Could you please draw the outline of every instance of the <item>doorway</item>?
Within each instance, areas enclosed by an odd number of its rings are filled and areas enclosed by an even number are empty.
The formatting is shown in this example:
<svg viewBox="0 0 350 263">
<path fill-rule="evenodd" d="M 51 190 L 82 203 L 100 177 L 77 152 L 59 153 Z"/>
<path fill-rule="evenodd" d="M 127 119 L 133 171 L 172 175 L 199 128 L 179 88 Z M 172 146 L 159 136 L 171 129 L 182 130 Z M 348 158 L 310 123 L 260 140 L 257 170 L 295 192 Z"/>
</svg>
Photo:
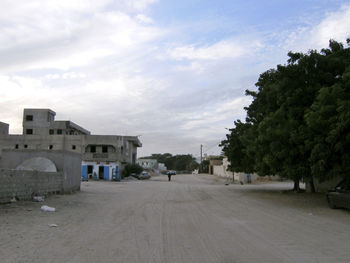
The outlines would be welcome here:
<svg viewBox="0 0 350 263">
<path fill-rule="evenodd" d="M 89 180 L 90 179 L 92 179 L 93 171 L 93 166 L 92 165 L 88 165 L 87 168 L 87 172 Z"/>
<path fill-rule="evenodd" d="M 99 166 L 99 179 L 102 179 L 103 181 L 104 177 L 104 166 Z"/>
</svg>

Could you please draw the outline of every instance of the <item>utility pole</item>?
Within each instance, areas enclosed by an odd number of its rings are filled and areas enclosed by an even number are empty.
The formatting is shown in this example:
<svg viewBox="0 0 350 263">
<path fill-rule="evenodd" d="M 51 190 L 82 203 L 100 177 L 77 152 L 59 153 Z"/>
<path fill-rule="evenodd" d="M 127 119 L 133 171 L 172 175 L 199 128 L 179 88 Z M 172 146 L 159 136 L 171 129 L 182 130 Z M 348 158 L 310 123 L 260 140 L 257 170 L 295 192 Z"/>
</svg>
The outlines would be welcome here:
<svg viewBox="0 0 350 263">
<path fill-rule="evenodd" d="M 200 148 L 200 161 L 199 174 L 202 170 L 202 150 L 203 146 L 201 143 Z"/>
</svg>

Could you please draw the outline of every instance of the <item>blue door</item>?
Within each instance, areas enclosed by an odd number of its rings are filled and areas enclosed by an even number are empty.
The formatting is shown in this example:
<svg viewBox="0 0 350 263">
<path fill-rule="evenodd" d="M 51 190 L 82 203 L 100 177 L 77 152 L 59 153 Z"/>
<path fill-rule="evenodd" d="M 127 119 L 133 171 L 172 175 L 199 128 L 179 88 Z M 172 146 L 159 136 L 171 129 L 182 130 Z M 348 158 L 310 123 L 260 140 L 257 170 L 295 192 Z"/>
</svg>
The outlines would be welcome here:
<svg viewBox="0 0 350 263">
<path fill-rule="evenodd" d="M 106 180 L 110 180 L 109 175 L 109 166 L 104 166 L 104 179 Z"/>
<path fill-rule="evenodd" d="M 119 166 L 116 166 L 116 177 L 119 182 L 121 179 L 119 170 Z"/>
<path fill-rule="evenodd" d="M 82 165 L 82 179 L 84 180 L 88 180 L 88 170 L 87 165 Z"/>
</svg>

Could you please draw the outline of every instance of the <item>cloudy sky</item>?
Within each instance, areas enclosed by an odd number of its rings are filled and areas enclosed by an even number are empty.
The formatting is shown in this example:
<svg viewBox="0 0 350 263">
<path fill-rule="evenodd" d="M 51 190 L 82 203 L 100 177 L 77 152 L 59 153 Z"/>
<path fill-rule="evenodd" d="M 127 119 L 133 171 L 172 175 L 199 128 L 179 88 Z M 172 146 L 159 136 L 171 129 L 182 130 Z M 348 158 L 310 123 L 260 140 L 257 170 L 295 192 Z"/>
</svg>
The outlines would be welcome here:
<svg viewBox="0 0 350 263">
<path fill-rule="evenodd" d="M 10 123 L 10 133 L 22 133 L 21 127 L 23 108 L 50 108 L 57 112 L 56 120 L 71 120 L 96 134 L 140 135 L 143 146 L 137 155 L 144 156 L 153 153 L 191 154 L 198 156 L 201 143 L 206 154 L 217 154 L 221 151 L 217 146 L 236 119 L 246 117 L 243 107 L 249 105 L 251 100 L 243 94 L 246 89 L 253 89 L 260 73 L 285 62 L 287 51 L 304 51 L 326 47 L 330 38 L 343 42 L 350 36 L 350 3 L 343 0 L 146 0 L 0 0 L 0 121 Z"/>
</svg>

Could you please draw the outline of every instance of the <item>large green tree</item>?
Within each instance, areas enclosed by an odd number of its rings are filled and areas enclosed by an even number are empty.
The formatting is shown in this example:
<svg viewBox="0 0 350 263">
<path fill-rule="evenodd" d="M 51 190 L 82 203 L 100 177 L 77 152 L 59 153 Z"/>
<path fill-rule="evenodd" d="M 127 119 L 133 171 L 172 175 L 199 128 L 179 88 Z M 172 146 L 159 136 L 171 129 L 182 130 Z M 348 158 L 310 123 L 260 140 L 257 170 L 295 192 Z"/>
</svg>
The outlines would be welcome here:
<svg viewBox="0 0 350 263">
<path fill-rule="evenodd" d="M 328 49 L 323 49 L 320 53 L 312 49 L 306 54 L 289 52 L 287 64 L 278 66 L 261 74 L 257 84 L 257 91 L 246 91 L 246 95 L 254 97 L 252 103 L 246 108 L 247 112 L 246 122 L 236 121 L 226 139 L 222 141 L 223 151 L 230 161 L 232 171 L 249 172 L 256 172 L 260 175 L 267 175 L 276 174 L 294 181 L 294 189 L 298 190 L 300 180 L 309 181 L 313 187 L 313 178 L 327 179 L 336 175 L 349 175 L 349 163 L 350 157 L 347 153 L 349 149 L 349 119 L 350 115 L 349 88 L 349 48 L 344 48 L 341 43 L 331 40 Z"/>
</svg>

